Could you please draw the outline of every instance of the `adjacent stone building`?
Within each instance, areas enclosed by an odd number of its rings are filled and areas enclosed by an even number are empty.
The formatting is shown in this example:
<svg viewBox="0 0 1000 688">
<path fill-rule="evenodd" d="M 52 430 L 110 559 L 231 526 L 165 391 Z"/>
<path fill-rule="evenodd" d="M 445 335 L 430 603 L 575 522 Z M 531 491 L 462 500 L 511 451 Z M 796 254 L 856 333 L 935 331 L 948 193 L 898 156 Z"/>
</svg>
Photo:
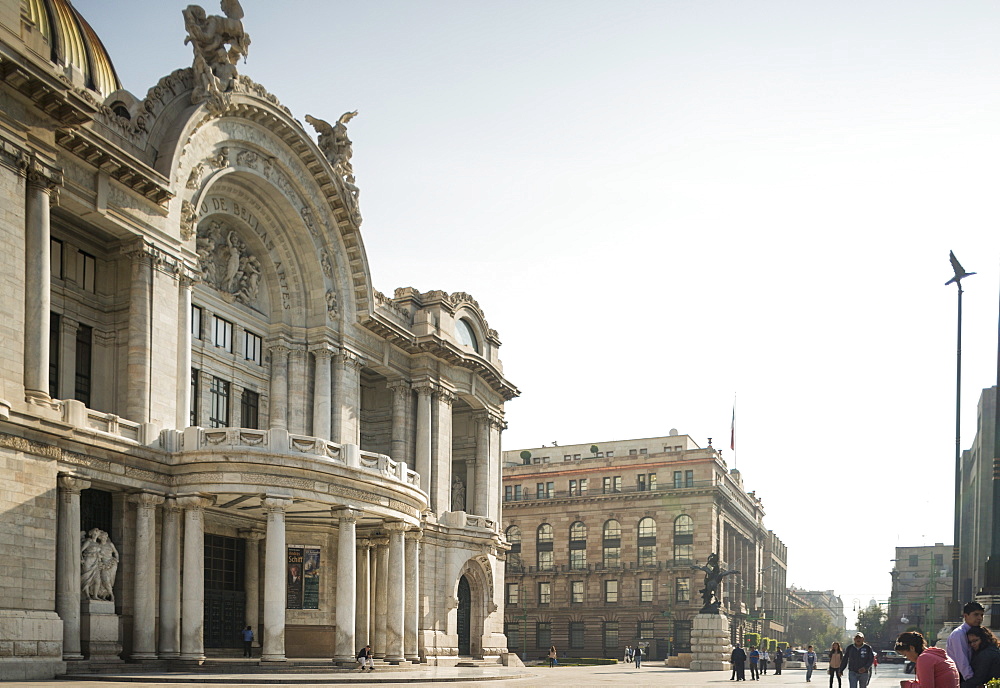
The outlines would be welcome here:
<svg viewBox="0 0 1000 688">
<path fill-rule="evenodd" d="M 784 631 L 787 554 L 782 542 L 764 526 L 762 500 L 744 490 L 739 471 L 730 470 L 715 447 L 700 448 L 691 437 L 674 432 L 662 437 L 504 451 L 503 524 L 511 549 L 507 559 L 505 627 L 511 651 L 542 657 L 551 643 L 568 655 L 621 657 L 626 645 L 648 644 L 650 657 L 660 659 L 671 653 L 683 656 L 690 652 L 692 619 L 703 604 L 699 592 L 705 575 L 693 566 L 705 564 L 711 552 L 719 553 L 723 568 L 740 570 L 743 574 L 727 577 L 722 586 L 723 611 L 732 618 L 731 639 L 737 642 L 749 631 L 780 639 Z"/>
<path fill-rule="evenodd" d="M 950 619 L 948 605 L 951 595 L 953 580 L 951 568 L 952 547 L 939 543 L 931 546 L 897 547 L 893 568 L 891 572 L 892 586 L 886 623 L 888 638 L 896 638 L 899 633 L 915 628 L 921 631 L 932 643 L 936 642 L 939 628 Z"/>
<path fill-rule="evenodd" d="M 500 442 L 505 402 L 518 394 L 501 369 L 498 336 L 471 295 L 404 288 L 387 297 L 372 286 L 346 127 L 354 112 L 330 121 L 306 116 L 317 139 L 265 87 L 236 72 L 249 44 L 238 3 L 224 3 L 226 17 L 178 4 L 176 39 L 193 43 L 194 62 L 168 73 L 141 98 L 123 89 L 100 39 L 67 0 L 0 0 L 0 464 L 4 480 L 0 490 L 0 679 L 46 678 L 66 671 L 66 665 L 152 660 L 197 660 L 240 645 L 240 629 L 249 624 L 262 644 L 257 653 L 268 663 L 304 655 L 348 662 L 368 640 L 384 660 L 455 663 L 460 655 L 497 658 L 506 651 L 502 614 L 505 545 L 500 528 Z"/>
</svg>

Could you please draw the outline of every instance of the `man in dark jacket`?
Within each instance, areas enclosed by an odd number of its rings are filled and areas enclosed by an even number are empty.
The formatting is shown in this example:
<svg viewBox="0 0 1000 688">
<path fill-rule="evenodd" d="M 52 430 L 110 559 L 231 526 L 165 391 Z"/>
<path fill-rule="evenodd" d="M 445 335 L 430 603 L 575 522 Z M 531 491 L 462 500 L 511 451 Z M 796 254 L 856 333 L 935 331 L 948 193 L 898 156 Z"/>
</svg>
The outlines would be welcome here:
<svg viewBox="0 0 1000 688">
<path fill-rule="evenodd" d="M 784 660 L 783 650 L 780 648 L 778 648 L 774 655 L 774 661 L 775 675 L 781 675 L 781 671 Z"/>
<path fill-rule="evenodd" d="M 854 638 L 854 643 L 846 648 L 842 666 L 847 667 L 850 688 L 866 688 L 871 677 L 871 669 L 875 656 L 871 646 L 864 642 L 864 634 L 858 631 Z"/>
<path fill-rule="evenodd" d="M 739 643 L 737 643 L 731 654 L 731 661 L 735 669 L 737 681 L 745 681 L 745 664 L 747 657 L 746 652 L 741 648 Z"/>
</svg>

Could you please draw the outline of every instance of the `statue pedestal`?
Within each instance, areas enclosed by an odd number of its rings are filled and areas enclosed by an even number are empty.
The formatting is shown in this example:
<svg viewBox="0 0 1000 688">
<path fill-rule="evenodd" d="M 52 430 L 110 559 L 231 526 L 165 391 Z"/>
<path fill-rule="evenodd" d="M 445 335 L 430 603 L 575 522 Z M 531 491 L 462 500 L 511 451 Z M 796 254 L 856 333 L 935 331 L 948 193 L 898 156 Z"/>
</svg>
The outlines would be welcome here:
<svg viewBox="0 0 1000 688">
<path fill-rule="evenodd" d="M 690 670 L 695 671 L 709 671 L 728 670 L 730 666 L 730 658 L 732 649 L 730 643 L 730 627 L 728 618 L 723 613 L 700 613 L 694 616 L 691 635 L 691 657 Z"/>
<path fill-rule="evenodd" d="M 97 662 L 104 664 L 115 664 L 124 662 L 120 657 L 122 650 L 120 639 L 120 626 L 119 617 L 115 614 L 114 602 L 99 600 L 84 600 L 81 604 L 81 648 L 83 654 L 90 663 Z"/>
</svg>

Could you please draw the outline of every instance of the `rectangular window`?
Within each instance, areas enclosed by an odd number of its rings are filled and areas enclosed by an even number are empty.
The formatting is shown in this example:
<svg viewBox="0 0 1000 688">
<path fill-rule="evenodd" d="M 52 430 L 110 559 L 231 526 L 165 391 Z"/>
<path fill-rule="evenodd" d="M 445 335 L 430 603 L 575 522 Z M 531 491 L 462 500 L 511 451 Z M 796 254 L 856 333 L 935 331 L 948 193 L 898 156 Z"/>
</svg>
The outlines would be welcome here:
<svg viewBox="0 0 1000 688">
<path fill-rule="evenodd" d="M 508 641 L 508 646 L 511 652 L 514 652 L 522 647 L 521 640 L 520 624 L 519 620 L 514 622 L 505 622 L 504 627 L 504 631 Z"/>
<path fill-rule="evenodd" d="M 75 365 L 74 398 L 89 407 L 91 403 L 92 349 L 93 329 L 89 326 L 80 323 L 77 330 L 76 339 Z"/>
<path fill-rule="evenodd" d="M 944 554 L 934 554 L 934 564 L 935 568 L 942 568 L 944 565 Z"/>
<path fill-rule="evenodd" d="M 569 480 L 569 492 L 571 496 L 578 495 L 577 488 L 577 480 Z"/>
<path fill-rule="evenodd" d="M 677 578 L 675 586 L 675 602 L 690 602 L 690 578 L 685 577 L 683 578 Z"/>
<path fill-rule="evenodd" d="M 639 454 L 643 455 L 647 454 L 647 450 L 646 448 L 642 448 L 639 450 Z"/>
<path fill-rule="evenodd" d="M 538 585 L 538 603 L 541 605 L 547 605 L 551 603 L 551 582 L 540 582 Z"/>
<path fill-rule="evenodd" d="M 63 248 L 63 241 L 54 238 L 50 240 L 50 272 L 52 277 L 59 279 L 63 279 L 63 266 L 62 262 Z"/>
<path fill-rule="evenodd" d="M 652 579 L 641 579 L 639 582 L 639 603 L 653 603 L 653 593 L 654 591 Z"/>
<path fill-rule="evenodd" d="M 618 603 L 619 581 L 615 580 L 604 581 L 604 591 L 605 603 Z"/>
<path fill-rule="evenodd" d="M 504 501 L 512 501 L 513 497 L 513 486 L 507 485 L 509 486 L 505 486 Z"/>
<path fill-rule="evenodd" d="M 522 499 L 522 485 L 514 485 L 514 497 L 515 501 Z"/>
<path fill-rule="evenodd" d="M 190 391 L 191 395 L 190 402 L 190 413 L 189 426 L 198 426 L 199 412 L 200 386 L 200 370 L 191 368 L 191 380 Z"/>
<path fill-rule="evenodd" d="M 519 605 L 519 583 L 507 583 L 506 587 L 507 591 L 507 605 Z"/>
<path fill-rule="evenodd" d="M 632 456 L 638 455 L 637 454 L 637 450 L 633 449 L 630 449 L 629 451 L 629 455 Z"/>
<path fill-rule="evenodd" d="M 683 473 L 685 473 L 685 487 L 694 487 L 694 470 L 687 470 Z"/>
<path fill-rule="evenodd" d="M 233 326 L 231 322 L 217 316 L 213 316 L 213 342 L 215 346 L 223 348 L 227 351 L 232 351 L 232 332 Z"/>
<path fill-rule="evenodd" d="M 546 482 L 546 498 L 553 498 L 555 495 L 554 482 Z"/>
<path fill-rule="evenodd" d="M 579 494 L 583 495 L 587 493 L 588 485 L 588 479 L 584 478 L 579 480 Z"/>
<path fill-rule="evenodd" d="M 539 570 L 551 570 L 553 567 L 553 551 L 537 551 L 537 562 Z"/>
<path fill-rule="evenodd" d="M 572 455 L 564 455 L 564 461 L 571 461 L 572 459 Z"/>
<path fill-rule="evenodd" d="M 536 483 L 536 499 L 543 499 L 545 496 L 545 483 Z"/>
<path fill-rule="evenodd" d="M 673 471 L 673 484 L 674 488 L 681 488 L 683 485 L 683 475 L 681 471 Z"/>
<path fill-rule="evenodd" d="M 202 324 L 203 310 L 201 307 L 192 304 L 190 316 L 191 322 L 191 332 L 193 340 L 200 340 L 202 337 Z"/>
<path fill-rule="evenodd" d="M 254 333 L 248 331 L 244 331 L 244 354 L 245 360 L 251 361 L 259 365 L 262 365 L 262 338 Z"/>
<path fill-rule="evenodd" d="M 641 474 L 636 477 L 636 487 L 638 492 L 646 491 L 646 476 L 643 474 Z"/>
<path fill-rule="evenodd" d="M 259 429 L 259 394 L 248 389 L 244 389 L 241 398 L 241 427 L 255 429 Z"/>
<path fill-rule="evenodd" d="M 910 555 L 909 558 L 909 566 L 912 567 L 917 567 L 918 565 L 918 555 Z"/>
<path fill-rule="evenodd" d="M 648 487 L 651 492 L 656 489 L 657 482 L 656 481 L 658 476 L 654 473 L 650 473 L 648 476 Z"/>
<path fill-rule="evenodd" d="M 639 544 L 638 549 L 638 564 L 641 566 L 654 566 L 656 563 L 656 544 Z M 640 543 L 644 540 L 651 540 L 655 541 L 655 538 L 640 538 Z"/>
<path fill-rule="evenodd" d="M 579 460 L 581 459 L 581 455 L 579 454 L 574 454 L 573 457 L 574 460 Z"/>
<path fill-rule="evenodd" d="M 49 344 L 49 387 L 48 392 L 51 399 L 59 399 L 59 383 L 60 369 L 59 364 L 60 360 L 61 316 L 56 313 L 50 313 Z"/>
<path fill-rule="evenodd" d="M 95 292 L 96 272 L 96 261 L 94 257 L 82 251 L 78 251 L 76 260 L 77 266 L 77 281 L 79 286 L 86 291 L 93 293 Z"/>
<path fill-rule="evenodd" d="M 229 407 L 230 383 L 214 376 L 210 387 L 211 405 L 209 421 L 209 426 L 214 428 L 221 427 L 228 427 L 229 423 Z"/>
<path fill-rule="evenodd" d="M 619 622 L 607 621 L 603 623 L 603 645 L 605 652 L 617 652 L 619 641 Z"/>
<path fill-rule="evenodd" d="M 570 569 L 575 570 L 580 570 L 586 568 L 586 549 L 570 549 Z"/>
<path fill-rule="evenodd" d="M 637 628 L 637 637 L 641 640 L 653 640 L 655 637 L 655 621 L 639 621 Z"/>
<path fill-rule="evenodd" d="M 605 454 L 606 457 L 610 458 L 614 456 L 614 451 L 607 451 Z"/>
<path fill-rule="evenodd" d="M 604 453 L 600 451 L 599 450 L 596 454 L 597 459 L 598 458 L 602 458 L 604 457 Z"/>
<path fill-rule="evenodd" d="M 538 465 L 536 464 L 540 464 L 540 458 L 538 457 L 533 457 L 532 459 L 532 463 Z"/>
<path fill-rule="evenodd" d="M 569 623 L 569 645 L 570 649 L 579 650 L 584 648 L 585 644 L 585 627 L 584 622 L 579 621 L 575 621 Z"/>
<path fill-rule="evenodd" d="M 536 627 L 536 648 L 546 650 L 551 646 L 551 622 L 537 622 Z"/>
<path fill-rule="evenodd" d="M 584 601 L 584 581 L 571 581 L 571 603 L 576 604 L 582 604 Z"/>
<path fill-rule="evenodd" d="M 605 495 L 611 493 L 612 489 L 611 477 L 603 477 L 603 487 L 602 491 Z"/>
<path fill-rule="evenodd" d="M 622 476 L 614 476 L 612 480 L 613 480 L 613 492 L 617 493 L 622 491 Z"/>
</svg>

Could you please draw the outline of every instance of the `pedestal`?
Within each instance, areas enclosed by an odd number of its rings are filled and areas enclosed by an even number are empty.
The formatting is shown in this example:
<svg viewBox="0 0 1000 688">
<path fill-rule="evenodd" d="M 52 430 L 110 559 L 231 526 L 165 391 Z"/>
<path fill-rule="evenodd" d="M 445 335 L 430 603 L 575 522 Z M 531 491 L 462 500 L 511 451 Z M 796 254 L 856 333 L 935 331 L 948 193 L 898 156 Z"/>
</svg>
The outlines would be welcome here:
<svg viewBox="0 0 1000 688">
<path fill-rule="evenodd" d="M 1000 595 L 990 594 L 987 592 L 981 592 L 974 596 L 975 601 L 981 604 L 985 610 L 982 626 L 992 628 L 996 628 L 995 624 L 1000 623 L 1000 614 L 994 611 L 1000 608 Z"/>
<path fill-rule="evenodd" d="M 98 600 L 84 600 L 81 604 L 81 645 L 82 653 L 89 662 L 108 663 L 122 663 L 120 656 L 122 649 L 120 641 L 120 628 L 119 617 L 115 614 L 114 602 Z"/>
<path fill-rule="evenodd" d="M 732 648 L 730 644 L 730 628 L 728 619 L 723 613 L 709 614 L 700 613 L 694 617 L 691 635 L 692 658 L 690 667 L 691 671 L 711 671 L 728 670 Z"/>
</svg>

